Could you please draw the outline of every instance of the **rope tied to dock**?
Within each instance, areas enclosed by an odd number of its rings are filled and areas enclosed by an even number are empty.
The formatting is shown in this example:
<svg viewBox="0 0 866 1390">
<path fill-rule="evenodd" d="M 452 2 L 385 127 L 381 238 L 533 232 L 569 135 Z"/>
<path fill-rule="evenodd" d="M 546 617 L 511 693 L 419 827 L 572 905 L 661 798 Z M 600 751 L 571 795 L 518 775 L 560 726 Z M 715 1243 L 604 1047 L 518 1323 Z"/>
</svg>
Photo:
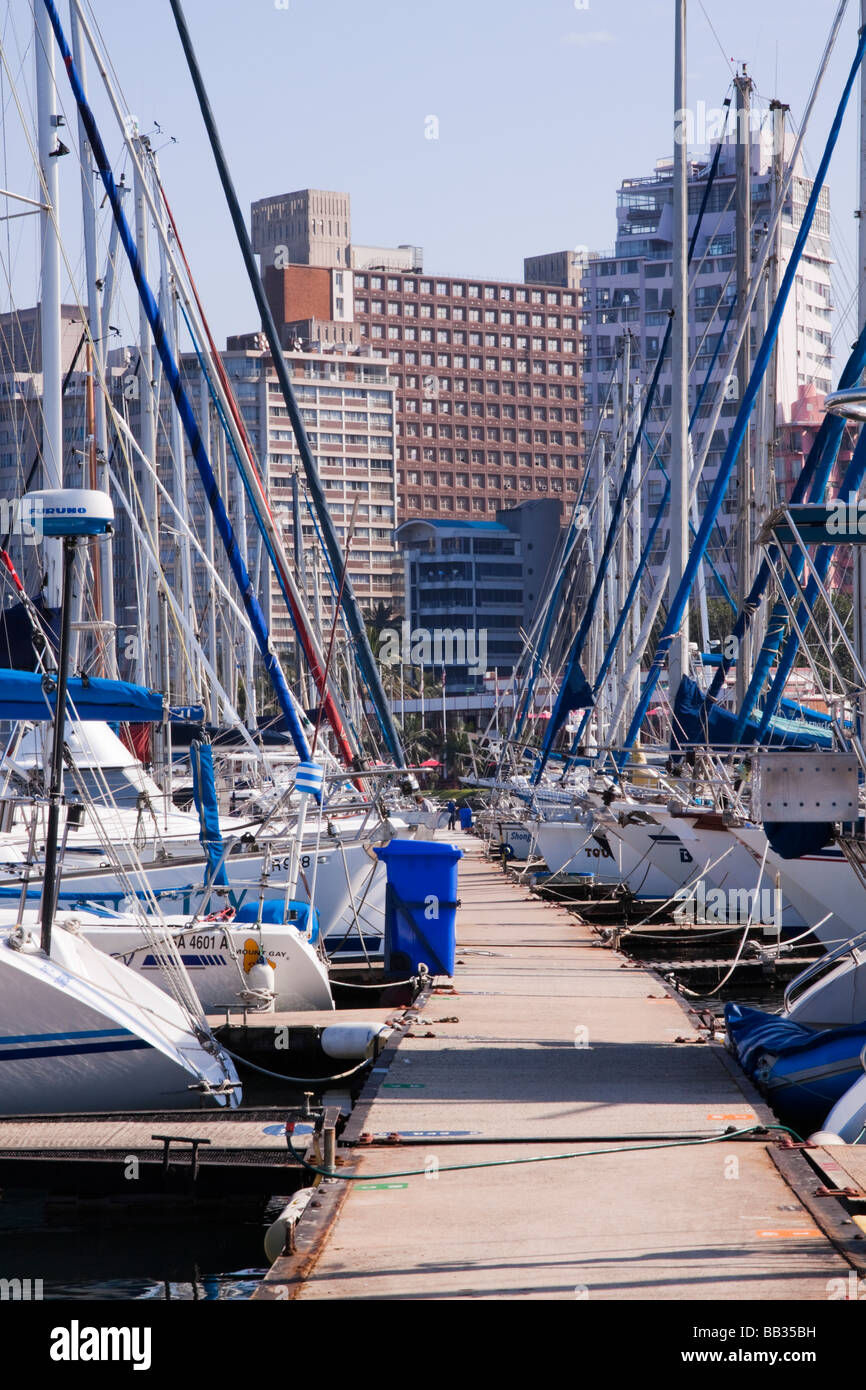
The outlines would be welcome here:
<svg viewBox="0 0 866 1390">
<path fill-rule="evenodd" d="M 271 1078 L 286 1082 L 305 1084 L 324 1084 L 339 1081 L 351 1077 L 367 1066 L 371 1065 L 375 1059 L 367 1056 L 350 1069 L 341 1073 L 325 1077 L 300 1077 L 278 1072 L 264 1068 L 233 1052 L 221 1043 L 223 1051 L 234 1060 L 245 1067 Z"/>
<path fill-rule="evenodd" d="M 562 1161 L 596 1156 L 703 1145 L 754 1136 L 770 1135 L 775 1132 L 784 1133 L 800 1144 L 804 1142 L 801 1136 L 787 1125 L 756 1125 L 740 1130 L 729 1129 L 717 1135 L 695 1139 L 684 1139 L 671 1142 L 635 1144 L 552 1155 L 542 1155 L 437 1166 L 437 1173 Z M 414 1176 L 428 1176 L 429 1168 L 380 1173 L 346 1174 L 311 1164 L 295 1148 L 292 1142 L 294 1121 L 286 1121 L 286 1142 L 292 1156 L 301 1166 L 318 1176 L 349 1182 L 384 1180 Z"/>
</svg>

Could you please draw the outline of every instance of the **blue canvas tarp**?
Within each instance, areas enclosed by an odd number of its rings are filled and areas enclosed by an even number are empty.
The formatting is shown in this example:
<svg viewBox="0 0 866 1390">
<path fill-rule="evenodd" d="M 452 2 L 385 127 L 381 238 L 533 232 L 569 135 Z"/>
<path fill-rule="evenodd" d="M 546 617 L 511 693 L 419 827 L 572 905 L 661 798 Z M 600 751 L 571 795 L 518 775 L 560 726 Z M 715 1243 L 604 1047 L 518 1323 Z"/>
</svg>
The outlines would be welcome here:
<svg viewBox="0 0 866 1390">
<path fill-rule="evenodd" d="M 163 701 L 161 694 L 131 683 L 97 678 L 90 679 L 70 678 L 68 682 L 68 712 L 72 718 L 82 721 L 131 722 L 157 722 L 162 719 Z M 0 719 L 44 722 L 53 719 L 55 704 L 55 680 L 53 676 L 44 677 L 36 672 L 0 669 Z"/>
<path fill-rule="evenodd" d="M 224 845 L 219 822 L 212 748 L 210 744 L 193 741 L 190 747 L 190 759 L 192 771 L 194 800 L 199 815 L 200 831 L 199 838 L 207 856 L 208 864 L 207 878 L 215 885 L 226 886 L 229 880 L 225 866 Z"/>
<path fill-rule="evenodd" d="M 696 683 L 690 677 L 684 677 L 677 693 L 675 704 L 675 740 L 680 746 L 705 745 L 716 747 L 732 746 L 732 736 L 737 720 L 736 714 L 723 708 L 714 701 L 706 698 Z M 829 731 L 816 724 L 778 718 L 772 720 L 766 743 L 773 747 L 802 748 L 831 748 L 835 745 Z M 737 746 L 754 744 L 760 722 L 759 716 L 747 721 Z"/>
</svg>

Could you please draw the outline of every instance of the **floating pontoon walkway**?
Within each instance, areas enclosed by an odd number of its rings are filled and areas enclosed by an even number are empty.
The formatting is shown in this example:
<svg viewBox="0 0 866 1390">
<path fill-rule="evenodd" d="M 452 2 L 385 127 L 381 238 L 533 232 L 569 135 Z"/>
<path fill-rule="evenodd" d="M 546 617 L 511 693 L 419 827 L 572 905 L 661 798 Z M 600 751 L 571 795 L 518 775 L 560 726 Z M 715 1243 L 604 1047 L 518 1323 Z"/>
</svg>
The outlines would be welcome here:
<svg viewBox="0 0 866 1390">
<path fill-rule="evenodd" d="M 770 1137 L 666 1148 L 665 1141 L 700 1138 L 773 1120 L 721 1047 L 710 1043 L 656 977 L 604 946 L 574 916 L 509 881 L 472 835 L 453 835 L 467 856 L 460 863 L 457 972 L 453 988 L 434 991 L 382 1055 L 340 1141 L 338 1164 L 364 1178 L 355 1184 L 328 1180 L 319 1187 L 315 1213 L 298 1225 L 294 1254 L 279 1258 L 254 1297 L 318 1299 L 683 1299 L 824 1300 L 829 1282 L 850 1269 L 776 1167 Z M 644 1149 L 545 1163 L 446 1171 L 447 1166 L 605 1149 L 644 1143 Z M 793 1152 L 790 1162 L 806 1167 L 804 1155 Z M 422 1176 L 390 1176 L 420 1168 Z"/>
</svg>

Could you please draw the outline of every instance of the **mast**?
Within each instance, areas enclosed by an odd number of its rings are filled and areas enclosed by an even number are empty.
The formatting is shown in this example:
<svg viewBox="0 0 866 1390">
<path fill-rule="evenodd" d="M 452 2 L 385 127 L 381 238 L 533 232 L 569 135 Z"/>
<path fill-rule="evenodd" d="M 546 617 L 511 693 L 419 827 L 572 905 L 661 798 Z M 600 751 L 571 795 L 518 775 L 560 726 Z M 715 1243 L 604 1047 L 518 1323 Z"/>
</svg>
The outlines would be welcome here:
<svg viewBox="0 0 866 1390">
<path fill-rule="evenodd" d="M 174 402 L 169 392 L 165 405 L 169 418 L 169 433 L 172 461 L 172 479 L 175 502 L 184 520 L 189 521 L 189 491 L 187 483 L 186 456 L 181 420 Z M 159 239 L 161 307 L 170 348 L 177 361 L 181 361 L 178 330 L 176 297 L 165 251 L 165 242 Z M 197 628 L 193 594 L 192 557 L 189 532 L 182 529 L 176 540 L 175 561 L 180 570 L 179 585 L 184 616 L 192 630 Z M 188 665 L 178 653 L 176 668 L 177 691 L 183 703 L 192 703 L 202 692 L 193 687 L 200 684 L 199 670 L 189 670 Z M 150 168 L 156 178 L 155 157 L 150 155 L 154 163 Z"/>
<path fill-rule="evenodd" d="M 139 354 L 138 375 L 139 411 L 139 436 L 143 453 L 157 470 L 154 366 L 150 324 L 144 303 L 139 300 Z M 145 603 L 146 627 L 139 640 L 136 676 L 137 683 L 165 688 L 169 673 L 161 671 L 160 619 L 158 597 L 158 581 L 156 573 L 148 572 Z M 143 277 L 149 279 L 147 208 L 142 179 L 136 164 L 134 170 L 134 214 L 136 247 Z M 159 514 L 158 495 L 155 483 L 146 469 L 142 478 L 142 502 L 147 527 L 159 552 Z M 136 133 L 135 142 L 141 155 L 144 149 L 141 137 Z"/>
<path fill-rule="evenodd" d="M 596 451 L 597 503 L 595 510 L 596 526 L 588 585 L 596 582 L 598 561 L 603 552 L 608 526 L 608 498 L 606 454 L 607 450 L 607 436 L 602 433 L 598 438 Z M 604 634 L 605 630 L 606 597 L 597 606 L 593 621 L 595 652 L 595 665 L 591 668 L 596 676 L 602 661 L 605 648 Z M 598 744 L 602 744 L 607 724 L 607 693 L 605 687 L 598 704 L 596 729 Z"/>
<path fill-rule="evenodd" d="M 631 525 L 632 567 L 637 566 L 642 552 L 642 442 L 639 438 L 636 462 L 635 485 Z M 640 629 L 640 588 L 638 588 L 631 615 L 631 630 L 632 644 L 637 642 Z M 636 433 L 639 429 L 640 413 L 640 376 L 634 383 L 632 400 L 633 428 Z M 629 700 L 629 708 L 632 709 L 637 693 L 637 675 L 630 681 Z M 628 651 L 625 642 L 622 649 L 622 678 L 625 679 Z"/>
<path fill-rule="evenodd" d="M 858 327 L 861 331 L 866 321 L 866 235 L 866 74 L 861 68 L 860 79 L 859 174 L 858 248 Z M 866 547 L 859 545 L 854 547 L 854 596 L 854 627 L 853 631 L 855 652 L 862 665 L 866 654 Z M 861 0 L 860 11 L 861 30 L 866 23 L 866 0 Z M 861 699 L 861 721 L 866 720 L 866 694 Z"/>
<path fill-rule="evenodd" d="M 265 472 L 260 476 L 259 467 L 233 394 L 228 376 L 209 327 L 171 209 L 158 177 L 153 194 L 146 180 L 144 190 L 152 220 L 172 273 L 177 303 L 201 356 L 207 343 L 210 359 L 209 382 L 217 409 L 228 431 L 233 460 L 243 472 L 254 522 L 264 538 L 264 545 L 303 648 L 304 654 L 346 767 L 352 765 L 360 750 L 358 739 L 346 721 L 337 684 L 324 681 L 324 658 L 319 640 L 311 626 L 303 596 L 299 592 L 285 551 L 283 535 L 268 500 L 266 450 L 260 450 Z M 69 0 L 103 80 L 106 94 L 134 164 L 139 162 L 139 154 L 110 77 L 96 37 L 81 10 L 82 0 Z M 262 381 L 261 418 L 267 423 L 267 391 Z M 116 243 L 117 221 L 112 222 L 110 255 Z M 112 269 L 109 265 L 104 291 L 108 297 Z M 270 623 L 271 600 L 269 589 L 265 595 Z M 229 495 L 224 484 L 220 485 L 221 496 Z M 116 189 L 118 196 L 123 190 L 122 180 Z M 155 175 L 155 162 L 150 171 Z"/>
<path fill-rule="evenodd" d="M 216 588 L 205 576 L 208 655 L 212 666 L 219 672 L 219 658 L 217 650 Z M 203 370 L 200 374 L 200 402 L 201 430 L 206 450 L 211 457 L 211 435 L 210 398 L 207 380 Z M 209 507 L 205 507 L 205 549 L 209 572 L 215 568 L 213 515 Z M 217 694 L 213 681 L 208 682 L 208 700 L 209 720 L 212 725 L 218 724 L 218 705 Z"/>
<path fill-rule="evenodd" d="M 255 650 L 252 632 L 248 625 L 242 635 L 244 657 L 245 719 L 248 729 L 255 731 L 257 724 L 257 704 L 255 682 Z M 233 482 L 235 495 L 236 517 L 236 534 L 239 551 L 245 567 L 249 566 L 246 495 L 239 470 L 233 470 Z"/>
<path fill-rule="evenodd" d="M 170 0 L 171 5 L 230 213 L 270 350 L 274 367 L 295 436 L 305 473 L 309 494 L 317 515 L 334 574 L 343 574 L 345 562 L 337 531 L 330 513 L 292 385 L 276 326 L 263 286 L 246 226 L 219 136 L 180 1 Z M 371 649 L 362 615 L 348 574 L 346 574 L 342 602 L 354 649 L 354 655 L 361 667 L 386 745 L 397 766 L 402 766 L 405 760 L 390 706 L 382 685 L 380 673 Z"/>
<path fill-rule="evenodd" d="M 620 409 L 623 469 L 628 458 L 631 442 L 630 376 L 631 372 L 631 333 L 628 328 L 622 340 Z M 626 514 L 624 518 L 619 541 L 619 555 L 616 612 L 621 613 L 625 606 L 628 584 L 629 550 L 629 539 L 632 523 L 628 508 L 630 504 L 633 512 L 637 487 L 633 487 L 626 504 Z M 621 647 L 617 654 L 616 669 L 618 678 L 622 678 L 624 667 L 624 651 Z"/>
<path fill-rule="evenodd" d="M 97 260 L 95 174 L 89 142 L 79 112 L 78 128 L 81 180 L 83 232 L 87 294 L 87 313 L 92 341 L 93 364 L 89 369 L 88 391 L 92 393 L 92 421 L 88 433 L 88 446 L 91 454 L 89 487 L 108 493 L 107 460 L 108 455 L 106 410 L 103 390 L 110 296 L 101 297 Z M 96 641 L 101 675 L 117 679 L 116 624 L 114 587 L 113 544 L 109 534 L 92 557 L 95 588 L 98 594 Z M 74 7 L 71 11 L 71 43 L 83 90 L 87 92 L 85 57 L 80 25 Z M 101 322 L 103 307 L 106 311 L 106 323 Z"/>
<path fill-rule="evenodd" d="M 35 49 L 37 105 L 38 151 L 43 186 L 39 197 L 47 203 L 40 212 L 41 272 L 40 320 L 42 385 L 42 487 L 48 489 L 60 489 L 63 484 L 63 454 L 60 289 L 60 255 L 56 221 L 58 214 L 58 131 L 64 119 L 55 113 L 56 98 L 55 75 L 55 40 L 49 15 L 44 7 L 37 5 L 35 11 Z M 46 601 L 52 609 L 59 610 L 63 588 L 61 544 L 55 540 L 46 540 L 44 550 L 46 573 Z"/>
<path fill-rule="evenodd" d="M 688 518 L 689 496 L 688 458 L 688 353 L 687 214 L 688 182 L 686 124 L 686 0 L 676 0 L 674 98 L 675 126 L 673 192 L 672 302 L 672 392 L 670 474 L 671 489 L 670 510 L 670 563 L 668 603 L 672 606 L 682 580 L 688 554 Z M 672 707 L 682 678 L 688 668 L 688 628 L 686 619 L 672 639 L 668 657 L 669 698 Z"/>
<path fill-rule="evenodd" d="M 92 344 L 88 338 L 86 345 L 85 422 L 85 467 L 87 486 L 92 490 L 105 491 L 100 486 L 95 424 L 96 394 L 94 380 L 94 356 Z M 105 677 L 106 669 L 104 635 L 102 623 L 104 609 L 102 588 L 104 583 L 98 555 L 93 557 L 93 605 L 96 622 L 95 633 L 95 650 L 97 674 Z"/>
<path fill-rule="evenodd" d="M 309 598 L 307 590 L 305 557 L 304 553 L 300 504 L 299 482 L 297 469 L 293 468 L 291 478 L 293 555 L 296 578 L 307 609 L 309 609 Z M 312 684 L 304 664 L 300 639 L 296 638 L 295 647 L 297 659 L 298 689 L 304 693 L 307 706 L 311 707 L 314 702 Z"/>
<path fill-rule="evenodd" d="M 738 305 L 743 306 L 748 302 L 751 284 L 751 152 L 750 111 L 752 83 L 743 66 L 743 72 L 735 78 L 736 98 L 736 163 L 735 196 L 736 275 Z M 750 430 L 746 427 L 737 465 L 737 577 L 736 597 L 738 612 L 742 610 L 751 586 L 753 515 Z M 743 704 L 749 679 L 751 640 L 745 633 L 736 659 L 736 695 L 738 706 Z M 750 327 L 747 322 L 741 341 L 738 359 L 738 397 L 741 401 L 752 372 Z"/>
<path fill-rule="evenodd" d="M 755 493 L 756 523 L 758 527 L 765 521 L 774 503 L 774 451 L 776 424 L 778 345 L 776 340 L 768 369 L 763 381 L 757 416 L 757 443 L 755 469 Z M 784 169 L 785 115 L 788 108 L 776 99 L 770 103 L 773 125 L 771 180 L 771 227 L 773 223 L 773 214 L 781 199 Z M 770 309 L 778 293 L 780 279 L 781 223 L 776 222 L 772 238 L 772 250 L 767 262 L 760 301 L 761 307 L 759 322 L 761 337 L 766 330 Z M 763 643 L 767 614 L 763 605 L 754 615 L 751 625 L 751 650 L 756 653 Z"/>
</svg>

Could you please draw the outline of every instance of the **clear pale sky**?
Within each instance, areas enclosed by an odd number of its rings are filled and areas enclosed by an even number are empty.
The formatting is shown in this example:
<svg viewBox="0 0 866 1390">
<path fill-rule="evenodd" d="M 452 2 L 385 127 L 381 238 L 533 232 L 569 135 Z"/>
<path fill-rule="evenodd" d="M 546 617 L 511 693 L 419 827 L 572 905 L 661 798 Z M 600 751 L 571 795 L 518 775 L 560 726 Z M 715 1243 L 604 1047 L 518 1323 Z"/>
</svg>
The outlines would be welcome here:
<svg viewBox="0 0 866 1390">
<path fill-rule="evenodd" d="M 420 244 L 429 270 L 519 279 L 524 255 L 584 244 L 601 250 L 614 244 L 615 189 L 623 176 L 650 173 L 656 158 L 671 152 L 674 0 L 474 0 L 410 4 L 388 0 L 251 0 L 186 0 L 185 9 L 244 209 L 255 198 L 309 186 L 350 191 L 354 241 Z M 161 150 L 162 175 L 218 339 L 258 325 L 167 1 L 91 0 L 127 102 L 146 132 L 156 123 L 178 142 Z M 800 119 L 837 4 L 835 0 L 702 0 L 689 0 L 688 105 L 720 106 L 731 79 L 730 59 L 747 61 L 761 98 L 780 97 Z M 841 307 L 853 292 L 858 104 L 855 97 L 831 170 L 830 182 L 840 276 L 835 297 Z M 859 2 L 851 1 L 806 146 L 809 171 L 816 167 L 856 43 Z M 18 62 L 27 98 L 32 92 L 32 52 L 26 54 L 30 0 L 11 0 L 3 26 L 3 41 L 13 72 Z M 26 277 L 34 232 L 18 222 L 10 244 L 0 238 L 0 258 L 14 251 L 14 299 L 21 306 L 37 297 Z M 35 188 L 16 120 L 8 119 L 1 173 L 21 192 Z M 78 163 L 69 157 L 61 162 L 64 225 L 72 261 L 77 264 Z M 113 158 L 120 147 L 90 69 L 91 89 Z M 438 117 L 439 139 L 424 138 L 429 116 Z M 73 112 L 61 69 L 63 110 Z"/>
</svg>

